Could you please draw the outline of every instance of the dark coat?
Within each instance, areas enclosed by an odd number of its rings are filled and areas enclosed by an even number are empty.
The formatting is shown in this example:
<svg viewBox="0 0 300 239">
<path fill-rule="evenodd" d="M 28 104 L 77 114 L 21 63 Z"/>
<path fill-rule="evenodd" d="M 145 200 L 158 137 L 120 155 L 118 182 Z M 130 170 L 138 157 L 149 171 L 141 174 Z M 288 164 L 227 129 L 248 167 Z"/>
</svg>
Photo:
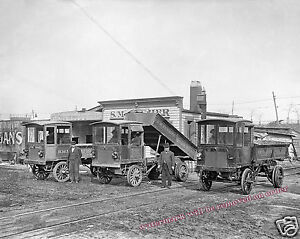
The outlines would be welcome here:
<svg viewBox="0 0 300 239">
<path fill-rule="evenodd" d="M 159 157 L 158 162 L 161 167 L 162 167 L 164 161 L 165 161 L 168 167 L 168 169 L 171 175 L 173 173 L 172 171 L 172 167 L 175 167 L 175 160 L 174 153 L 171 151 L 167 151 L 169 152 L 162 151 Z"/>
<path fill-rule="evenodd" d="M 80 161 L 82 156 L 81 150 L 77 147 L 75 146 L 74 150 L 72 153 L 72 148 L 71 146 L 68 150 L 68 161 L 72 160 L 76 160 Z"/>
</svg>

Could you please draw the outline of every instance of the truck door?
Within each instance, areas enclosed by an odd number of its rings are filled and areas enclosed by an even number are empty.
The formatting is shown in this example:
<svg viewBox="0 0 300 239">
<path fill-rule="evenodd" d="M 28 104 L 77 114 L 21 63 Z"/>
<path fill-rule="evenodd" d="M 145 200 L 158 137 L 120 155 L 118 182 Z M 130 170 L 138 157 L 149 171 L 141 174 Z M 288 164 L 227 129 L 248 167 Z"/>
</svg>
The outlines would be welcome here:
<svg viewBox="0 0 300 239">
<path fill-rule="evenodd" d="M 45 154 L 46 160 L 50 160 L 51 161 L 56 159 L 56 143 L 55 145 L 56 139 L 56 134 L 55 127 L 53 126 L 47 126 L 45 130 L 46 140 L 45 150 Z"/>
<path fill-rule="evenodd" d="M 238 162 L 239 163 L 242 165 L 246 165 L 251 163 L 251 134 L 252 132 L 251 127 L 237 127 L 237 139 L 236 137 L 237 146 L 238 146 L 242 147 L 239 149 Z"/>
<path fill-rule="evenodd" d="M 124 161 L 128 161 L 130 159 L 129 154 L 129 130 L 128 126 L 122 126 L 121 129 L 121 140 L 120 151 L 122 162 Z"/>
<path fill-rule="evenodd" d="M 142 127 L 138 126 L 133 127 L 131 128 L 130 141 L 130 159 L 133 160 L 138 160 L 140 161 L 143 157 L 143 151 L 142 147 L 143 141 L 143 136 L 144 132 L 139 129 Z"/>
</svg>

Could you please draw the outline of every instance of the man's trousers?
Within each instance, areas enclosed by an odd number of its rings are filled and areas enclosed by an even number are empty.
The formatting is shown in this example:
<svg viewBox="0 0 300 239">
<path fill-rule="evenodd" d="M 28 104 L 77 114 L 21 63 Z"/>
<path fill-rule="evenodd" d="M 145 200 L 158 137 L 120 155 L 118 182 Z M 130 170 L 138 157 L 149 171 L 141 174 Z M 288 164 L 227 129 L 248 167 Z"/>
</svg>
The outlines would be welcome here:
<svg viewBox="0 0 300 239">
<path fill-rule="evenodd" d="M 73 160 L 69 160 L 69 169 L 70 181 L 73 182 L 78 182 L 79 180 L 79 160 L 75 159 L 71 159 Z"/>
<path fill-rule="evenodd" d="M 163 164 L 162 167 L 162 186 L 166 186 L 166 181 L 168 181 L 168 186 L 171 186 L 172 182 L 172 177 L 169 171 L 167 164 Z"/>
</svg>

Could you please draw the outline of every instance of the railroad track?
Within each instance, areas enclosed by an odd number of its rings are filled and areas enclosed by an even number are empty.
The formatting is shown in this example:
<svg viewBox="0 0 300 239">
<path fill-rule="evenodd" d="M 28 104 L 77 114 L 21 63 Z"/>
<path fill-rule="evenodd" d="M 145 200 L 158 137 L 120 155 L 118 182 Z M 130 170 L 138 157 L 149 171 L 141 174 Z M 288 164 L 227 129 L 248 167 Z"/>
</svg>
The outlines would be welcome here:
<svg viewBox="0 0 300 239">
<path fill-rule="evenodd" d="M 188 189 L 199 185 L 197 182 L 186 182 L 188 183 L 181 184 L 174 187 L 170 190 L 164 189 L 149 190 L 137 193 L 135 193 L 109 198 L 78 203 L 32 211 L 3 217 L 0 217 L 0 238 L 13 238 L 20 237 L 24 238 L 33 236 L 40 237 L 45 237 L 45 232 L 51 234 L 51 230 L 57 228 L 73 224 L 86 222 L 92 220 L 93 220 L 116 213 L 120 213 L 134 209 L 148 207 L 157 204 L 157 200 L 152 199 L 156 197 L 142 197 L 145 195 L 149 194 L 161 196 L 166 196 L 173 193 L 177 189 L 184 188 Z M 93 214 L 89 213 L 87 214 L 83 212 L 84 209 L 89 208 L 100 208 L 103 203 L 107 205 L 112 204 L 111 210 L 99 210 L 95 213 L 92 209 Z M 296 168 L 291 168 L 285 171 L 285 176 L 288 177 L 300 173 L 300 167 Z M 229 188 L 238 187 L 235 183 L 231 184 L 226 184 L 218 188 L 218 191 L 227 191 Z M 42 223 L 38 222 L 34 224 L 28 223 L 27 221 L 31 222 L 37 218 L 47 219 L 48 216 L 50 220 L 47 222 Z M 77 218 L 70 219 L 70 215 L 67 214 L 70 209 L 73 212 L 80 212 Z M 130 204 L 135 200 L 130 200 L 130 198 L 136 198 L 141 197 L 141 205 Z M 51 216 L 58 213 L 59 212 L 64 216 L 60 219 L 56 220 L 51 219 Z M 265 182 L 257 182 L 256 185 L 265 185 Z M 115 207 L 116 202 L 123 206 L 120 207 Z M 121 203 L 126 204 L 124 207 Z M 184 192 L 182 192 L 182 193 L 184 197 Z"/>
</svg>

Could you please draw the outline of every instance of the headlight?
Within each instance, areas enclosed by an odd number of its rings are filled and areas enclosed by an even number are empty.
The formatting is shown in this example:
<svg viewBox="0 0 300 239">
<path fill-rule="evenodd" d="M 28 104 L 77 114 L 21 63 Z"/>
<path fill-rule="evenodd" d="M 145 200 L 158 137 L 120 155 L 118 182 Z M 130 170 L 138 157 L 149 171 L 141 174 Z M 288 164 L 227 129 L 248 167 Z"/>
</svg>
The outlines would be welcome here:
<svg viewBox="0 0 300 239">
<path fill-rule="evenodd" d="M 96 158 L 96 154 L 94 149 L 92 150 L 91 151 L 92 158 Z"/>
<path fill-rule="evenodd" d="M 42 151 L 38 151 L 38 155 L 41 159 L 44 155 L 44 152 Z"/>
<path fill-rule="evenodd" d="M 114 160 L 118 159 L 118 153 L 117 152 L 113 152 L 112 155 L 112 157 Z"/>
<path fill-rule="evenodd" d="M 202 161 L 200 160 L 204 160 L 204 156 L 205 158 L 204 153 L 202 150 L 202 152 L 198 152 L 196 158 L 197 156 L 197 160 Z"/>
<path fill-rule="evenodd" d="M 196 157 L 198 158 L 196 159 L 201 159 L 202 153 L 200 152 L 198 152 Z"/>
<path fill-rule="evenodd" d="M 235 158 L 231 155 L 229 153 L 227 157 L 228 159 L 229 160 L 233 160 Z"/>
</svg>

